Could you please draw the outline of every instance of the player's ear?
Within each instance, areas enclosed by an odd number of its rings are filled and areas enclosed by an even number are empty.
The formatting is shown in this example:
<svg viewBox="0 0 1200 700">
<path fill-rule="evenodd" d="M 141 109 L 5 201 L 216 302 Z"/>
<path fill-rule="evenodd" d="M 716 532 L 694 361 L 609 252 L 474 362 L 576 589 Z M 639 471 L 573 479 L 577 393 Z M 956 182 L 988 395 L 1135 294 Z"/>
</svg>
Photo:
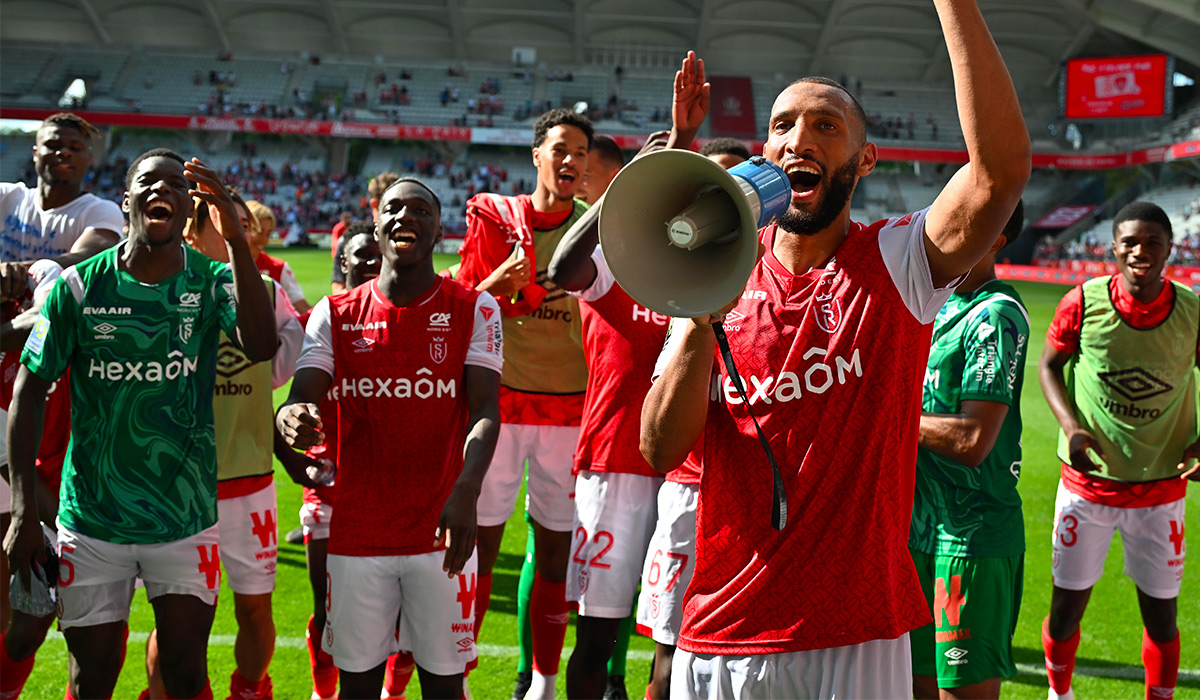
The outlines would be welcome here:
<svg viewBox="0 0 1200 700">
<path fill-rule="evenodd" d="M 130 209 L 130 199 L 128 191 L 123 194 L 120 207 L 122 212 L 129 215 Z"/>
<path fill-rule="evenodd" d="M 539 167 L 540 163 L 540 153 L 539 149 L 535 148 L 532 151 L 532 161 L 535 169 Z"/>
<path fill-rule="evenodd" d="M 873 172 L 876 166 L 878 159 L 878 154 L 876 144 L 868 141 L 863 147 L 860 153 L 857 174 L 859 178 L 865 177 Z"/>
</svg>

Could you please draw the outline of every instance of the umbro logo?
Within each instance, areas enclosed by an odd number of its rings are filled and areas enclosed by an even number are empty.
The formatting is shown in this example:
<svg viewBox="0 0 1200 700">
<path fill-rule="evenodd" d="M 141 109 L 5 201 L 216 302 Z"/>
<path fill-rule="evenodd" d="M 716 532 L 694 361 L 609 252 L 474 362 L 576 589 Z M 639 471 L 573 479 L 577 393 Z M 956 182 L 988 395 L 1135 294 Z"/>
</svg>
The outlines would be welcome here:
<svg viewBox="0 0 1200 700">
<path fill-rule="evenodd" d="M 376 342 L 372 339 L 363 337 L 352 342 L 352 346 L 353 345 L 361 350 L 364 350 L 369 348 Z"/>
<path fill-rule="evenodd" d="M 94 330 L 101 334 L 105 335 L 110 334 L 117 329 L 117 327 L 106 322 L 94 326 Z"/>
<path fill-rule="evenodd" d="M 468 653 L 476 646 L 473 637 L 466 637 L 457 641 L 456 645 L 458 648 L 457 653 Z"/>
<path fill-rule="evenodd" d="M 233 343 L 227 342 L 223 342 L 219 348 L 216 365 L 217 373 L 223 377 L 228 378 L 241 373 L 253 364 L 242 354 L 234 349 Z"/>
<path fill-rule="evenodd" d="M 1141 401 L 1171 391 L 1174 387 L 1159 379 L 1143 368 L 1138 367 L 1129 369 L 1099 373 L 1100 379 L 1111 388 L 1126 398 L 1131 401 Z"/>
<path fill-rule="evenodd" d="M 956 647 L 955 647 L 943 653 L 944 655 L 950 661 L 946 662 L 950 665 L 962 665 L 969 662 L 964 657 L 968 654 L 968 650 Z"/>
</svg>

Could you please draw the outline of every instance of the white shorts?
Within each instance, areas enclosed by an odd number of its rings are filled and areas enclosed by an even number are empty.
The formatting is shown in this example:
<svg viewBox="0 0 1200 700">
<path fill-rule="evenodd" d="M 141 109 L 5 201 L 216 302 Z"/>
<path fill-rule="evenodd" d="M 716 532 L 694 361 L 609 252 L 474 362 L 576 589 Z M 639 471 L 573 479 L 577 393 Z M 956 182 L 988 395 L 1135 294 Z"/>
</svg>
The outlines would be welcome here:
<svg viewBox="0 0 1200 700">
<path fill-rule="evenodd" d="M 529 477 L 527 485 L 527 507 L 532 519 L 551 531 L 570 532 L 574 521 L 574 486 L 573 463 L 580 430 L 579 426 L 562 426 L 502 424 L 493 458 L 483 483 L 477 506 L 477 521 L 479 526 L 490 527 L 504 524 L 512 514 L 527 459 L 529 463 Z"/>
<path fill-rule="evenodd" d="M 57 550 L 60 558 L 58 588 L 60 628 L 83 627 L 127 620 L 136 577 L 144 581 L 148 600 L 167 594 L 193 595 L 208 605 L 216 605 L 220 584 L 220 562 L 219 531 L 216 525 L 184 539 L 158 544 L 118 544 L 96 539 L 67 529 L 59 523 L 57 535 Z"/>
<path fill-rule="evenodd" d="M 451 580 L 442 569 L 445 552 L 439 551 L 420 555 L 367 557 L 328 555 L 327 621 L 323 637 L 323 648 L 332 655 L 337 668 L 350 672 L 363 672 L 375 668 L 400 649 L 411 650 L 417 666 L 436 675 L 456 675 L 474 665 L 477 655 L 474 639 L 474 608 L 476 585 L 477 559 L 474 553 L 458 576 Z"/>
<path fill-rule="evenodd" d="M 332 514 L 332 505 L 320 501 L 319 503 L 303 503 L 300 508 L 299 515 L 305 542 L 313 540 L 323 540 L 329 538 L 330 519 Z"/>
<path fill-rule="evenodd" d="M 579 615 L 599 618 L 622 619 L 630 615 L 649 540 L 657 519 L 657 491 L 664 481 L 660 478 L 631 474 L 599 472 L 584 470 L 577 476 L 575 488 L 575 524 L 568 567 L 566 596 L 568 600 L 579 602 Z"/>
<path fill-rule="evenodd" d="M 682 623 L 684 595 L 694 571 L 696 519 L 698 485 L 665 481 L 658 492 L 658 517 L 656 527 L 649 544 L 643 568 L 636 620 L 638 631 L 662 644 L 675 646 Z"/>
<path fill-rule="evenodd" d="M 908 700 L 912 698 L 912 674 L 910 641 L 906 633 L 897 639 L 874 640 L 855 645 L 798 652 L 742 656 L 702 655 L 677 649 L 673 659 L 670 696 L 675 700 L 748 700 L 780 698 L 858 698 Z"/>
<path fill-rule="evenodd" d="M 220 531 L 221 553 L 230 589 L 238 594 L 251 595 L 269 594 L 274 591 L 277 560 L 278 532 L 275 484 L 272 480 L 267 486 L 251 494 L 218 500 L 218 524 Z"/>
<path fill-rule="evenodd" d="M 1052 571 L 1055 586 L 1068 590 L 1086 590 L 1095 585 L 1102 576 L 1105 561 L 1114 531 L 1120 530 L 1125 554 L 1124 573 L 1147 595 L 1161 600 L 1179 597 L 1185 557 L 1184 528 L 1185 498 L 1161 505 L 1138 508 L 1124 508 L 1107 506 L 1090 501 L 1066 489 L 1060 480 L 1057 494 L 1053 546 Z"/>
</svg>

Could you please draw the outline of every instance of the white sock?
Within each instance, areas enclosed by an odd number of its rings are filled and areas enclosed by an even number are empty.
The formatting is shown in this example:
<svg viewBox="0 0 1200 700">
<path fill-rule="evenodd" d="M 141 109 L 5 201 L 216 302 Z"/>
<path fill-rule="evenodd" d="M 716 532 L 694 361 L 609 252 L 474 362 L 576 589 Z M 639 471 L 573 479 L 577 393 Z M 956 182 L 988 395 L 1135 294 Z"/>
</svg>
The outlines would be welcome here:
<svg viewBox="0 0 1200 700">
<path fill-rule="evenodd" d="M 535 669 L 532 674 L 532 680 L 531 685 L 523 700 L 554 700 L 555 696 L 555 686 L 557 674 L 547 675 L 543 675 Z"/>
<path fill-rule="evenodd" d="M 1048 693 L 1048 700 L 1074 700 L 1073 686 L 1064 694 L 1058 694 L 1051 688 Z"/>
</svg>

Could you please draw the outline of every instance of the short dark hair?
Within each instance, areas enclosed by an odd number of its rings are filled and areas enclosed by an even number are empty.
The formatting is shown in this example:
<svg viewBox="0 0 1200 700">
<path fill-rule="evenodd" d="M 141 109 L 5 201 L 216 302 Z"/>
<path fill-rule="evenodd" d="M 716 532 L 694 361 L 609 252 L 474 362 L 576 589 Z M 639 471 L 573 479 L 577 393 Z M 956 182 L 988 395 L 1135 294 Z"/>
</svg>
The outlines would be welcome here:
<svg viewBox="0 0 1200 700">
<path fill-rule="evenodd" d="M 589 155 L 595 154 L 601 159 L 609 163 L 618 168 L 623 167 L 626 162 L 624 153 L 614 139 L 610 136 L 602 134 L 598 134 L 593 136 L 589 151 Z"/>
<path fill-rule="evenodd" d="M 339 240 L 337 248 L 337 257 L 344 257 L 344 252 L 350 241 L 354 238 L 365 234 L 374 239 L 376 228 L 376 224 L 371 221 L 354 221 L 348 226 Z"/>
<path fill-rule="evenodd" d="M 1005 239 L 1005 246 L 1010 245 L 1018 239 L 1024 230 L 1024 207 L 1023 200 L 1019 199 L 1012 214 L 1002 230 L 1001 234 Z"/>
<path fill-rule="evenodd" d="M 411 177 L 398 177 L 395 182 L 389 185 L 380 195 L 379 199 L 381 203 L 384 195 L 393 188 L 404 183 L 412 183 L 421 187 L 430 193 L 438 210 L 440 215 L 442 208 L 442 204 L 440 199 L 436 192 L 424 182 L 419 179 Z"/>
<path fill-rule="evenodd" d="M 855 96 L 843 85 L 837 81 L 827 77 L 821 76 L 807 76 L 799 79 L 790 84 L 789 88 L 801 83 L 813 83 L 833 87 L 843 92 L 850 101 L 852 105 L 852 111 L 858 121 L 863 133 L 864 143 L 866 138 L 866 133 L 867 117 L 865 111 Z"/>
<path fill-rule="evenodd" d="M 725 154 L 739 157 L 745 160 L 750 160 L 751 154 L 749 150 L 742 141 L 729 137 L 719 137 L 709 141 L 699 150 L 699 154 L 708 157 L 708 156 Z"/>
<path fill-rule="evenodd" d="M 592 146 L 594 135 L 594 128 L 592 122 L 587 117 L 567 108 L 556 108 L 542 114 L 534 124 L 534 134 L 532 148 L 538 148 L 545 142 L 549 130 L 556 126 L 563 125 L 573 126 L 583 131 L 587 138 L 589 150 Z"/>
<path fill-rule="evenodd" d="M 368 186 L 368 194 L 369 198 L 377 200 L 381 199 L 384 192 L 400 178 L 396 173 L 389 171 L 385 171 L 370 179 Z"/>
<path fill-rule="evenodd" d="M 39 128 L 39 129 L 50 126 L 55 126 L 74 129 L 81 132 L 89 143 L 96 137 L 100 135 L 100 131 L 86 120 L 72 113 L 64 112 L 59 112 L 51 115 L 45 118 Z"/>
<path fill-rule="evenodd" d="M 1169 240 L 1173 239 L 1173 232 L 1171 222 L 1164 210 L 1154 203 L 1143 201 L 1135 201 L 1121 208 L 1113 219 L 1113 234 L 1115 240 L 1120 224 L 1129 221 L 1141 221 L 1159 224 L 1166 232 Z"/>
<path fill-rule="evenodd" d="M 138 167 L 142 162 L 151 158 L 160 157 L 168 158 L 176 161 L 183 165 L 186 163 L 185 159 L 173 150 L 165 148 L 155 148 L 143 153 L 134 160 L 130 165 L 127 171 L 125 182 L 126 190 L 130 189 L 134 175 Z"/>
</svg>

